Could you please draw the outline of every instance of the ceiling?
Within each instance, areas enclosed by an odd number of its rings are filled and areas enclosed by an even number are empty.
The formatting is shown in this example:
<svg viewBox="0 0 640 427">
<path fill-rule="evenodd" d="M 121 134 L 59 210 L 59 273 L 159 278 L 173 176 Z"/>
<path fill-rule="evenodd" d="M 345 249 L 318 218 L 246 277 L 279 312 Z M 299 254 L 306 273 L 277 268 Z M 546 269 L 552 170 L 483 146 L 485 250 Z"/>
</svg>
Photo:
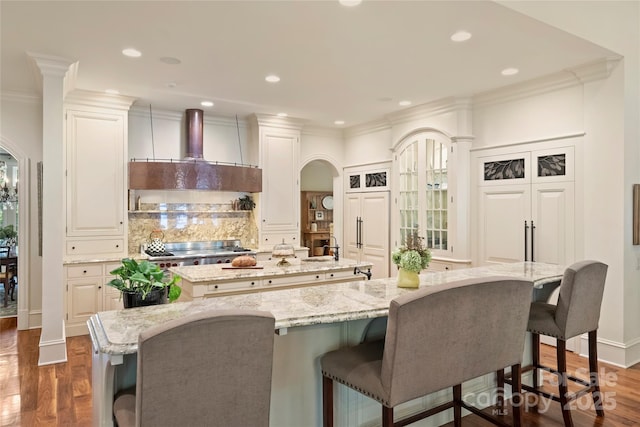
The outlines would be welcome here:
<svg viewBox="0 0 640 427">
<path fill-rule="evenodd" d="M 244 117 L 252 113 L 273 114 L 283 112 L 317 126 L 344 128 L 371 121 L 400 110 L 399 101 L 410 100 L 413 106 L 452 96 L 470 96 L 611 56 L 612 52 L 490 1 L 364 1 L 357 7 L 343 7 L 336 1 L 127 1 L 49 1 L 0 1 L 1 33 L 1 92 L 37 94 L 39 76 L 28 52 L 57 56 L 78 62 L 76 88 L 95 91 L 117 89 L 121 94 L 134 97 L 137 105 L 175 111 L 200 107 L 208 115 Z M 454 43 L 449 37 L 458 30 L 466 30 L 474 36 L 466 42 Z M 120 52 L 130 46 L 143 52 L 140 58 L 126 58 Z M 500 70 L 514 66 L 521 71 L 515 76 L 503 77 Z M 274 85 L 264 81 L 267 74 L 277 74 L 282 80 Z M 166 64 L 160 58 L 177 58 L 181 64 Z M 202 99 L 215 102 L 213 108 L 199 106 Z M 344 125 L 335 125 L 334 120 L 344 120 Z"/>
</svg>

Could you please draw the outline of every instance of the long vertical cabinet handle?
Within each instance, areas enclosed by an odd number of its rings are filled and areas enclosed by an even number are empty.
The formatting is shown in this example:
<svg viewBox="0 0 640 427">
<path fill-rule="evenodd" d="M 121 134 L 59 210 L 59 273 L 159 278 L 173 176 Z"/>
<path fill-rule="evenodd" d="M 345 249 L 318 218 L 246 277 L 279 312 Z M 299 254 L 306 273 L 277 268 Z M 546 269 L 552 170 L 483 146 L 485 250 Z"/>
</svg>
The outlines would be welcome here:
<svg viewBox="0 0 640 427">
<path fill-rule="evenodd" d="M 527 251 L 528 247 L 528 231 L 529 227 L 526 220 L 524 222 L 524 261 L 528 261 L 528 255 Z"/>
<path fill-rule="evenodd" d="M 362 224 L 363 222 L 362 217 L 358 217 L 358 248 L 362 248 L 363 244 L 362 243 Z"/>
<path fill-rule="evenodd" d="M 534 262 L 535 262 L 534 255 L 534 240 L 535 228 L 533 220 L 531 222 L 531 261 Z"/>
<path fill-rule="evenodd" d="M 356 217 L 356 247 L 359 248 L 360 246 L 360 237 L 359 233 L 360 233 L 359 223 L 360 221 L 360 217 Z"/>
</svg>

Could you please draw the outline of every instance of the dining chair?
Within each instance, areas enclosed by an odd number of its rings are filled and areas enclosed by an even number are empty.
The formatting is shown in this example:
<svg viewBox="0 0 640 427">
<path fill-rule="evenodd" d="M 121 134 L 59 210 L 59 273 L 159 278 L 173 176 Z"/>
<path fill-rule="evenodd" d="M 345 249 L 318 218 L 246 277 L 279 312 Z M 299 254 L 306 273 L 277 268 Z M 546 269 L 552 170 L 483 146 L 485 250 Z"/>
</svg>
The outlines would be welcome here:
<svg viewBox="0 0 640 427">
<path fill-rule="evenodd" d="M 597 332 L 608 266 L 602 262 L 587 260 L 572 264 L 565 271 L 560 284 L 557 304 L 551 304 L 545 301 L 532 301 L 527 329 L 531 333 L 532 351 L 532 365 L 524 368 L 523 372 L 533 371 L 532 386 L 523 383 L 522 388 L 526 391 L 560 402 L 565 426 L 573 426 L 570 407 L 572 402 L 586 394 L 591 392 L 597 417 L 604 417 L 603 403 L 598 380 L 597 339 Z M 589 381 L 567 374 L 566 357 L 566 343 L 568 339 L 579 336 L 588 333 L 588 349 Z M 542 365 L 540 361 L 540 334 L 556 338 L 557 369 Z M 550 393 L 539 387 L 539 369 L 555 374 L 557 378 L 558 394 Z M 568 390 L 569 379 L 582 388 L 572 393 Z M 510 383 L 510 378 L 506 377 L 505 382 Z"/>
<path fill-rule="evenodd" d="M 275 321 L 270 313 L 252 310 L 210 310 L 154 326 L 141 333 L 138 341 L 136 390 L 127 390 L 118 394 L 113 405 L 113 413 L 119 427 L 132 426 L 171 426 L 268 427 L 269 421 Z"/>
<path fill-rule="evenodd" d="M 323 380 L 323 418 L 325 427 L 333 426 L 333 403 L 334 381 L 382 403 L 382 427 L 403 426 L 452 408 L 455 427 L 461 425 L 462 407 L 497 425 L 505 425 L 504 420 L 487 414 L 462 400 L 462 383 L 509 366 L 517 379 L 519 377 L 533 284 L 529 281 L 504 277 L 492 277 L 479 279 L 471 279 L 419 289 L 395 298 L 390 304 L 386 333 L 381 340 L 367 340 L 354 346 L 337 349 L 321 357 L 321 369 Z M 394 408 L 403 403 L 451 387 L 453 400 L 398 420 L 394 420 Z M 515 381 L 512 387 L 513 399 L 513 425 L 521 425 L 519 382 Z"/>
<path fill-rule="evenodd" d="M 8 304 L 9 296 L 13 301 L 14 297 L 15 287 L 16 265 L 14 261 L 10 258 L 11 250 L 11 246 L 0 246 L 0 281 L 3 285 L 4 291 L 4 300 L 3 304 L 5 308 Z"/>
</svg>

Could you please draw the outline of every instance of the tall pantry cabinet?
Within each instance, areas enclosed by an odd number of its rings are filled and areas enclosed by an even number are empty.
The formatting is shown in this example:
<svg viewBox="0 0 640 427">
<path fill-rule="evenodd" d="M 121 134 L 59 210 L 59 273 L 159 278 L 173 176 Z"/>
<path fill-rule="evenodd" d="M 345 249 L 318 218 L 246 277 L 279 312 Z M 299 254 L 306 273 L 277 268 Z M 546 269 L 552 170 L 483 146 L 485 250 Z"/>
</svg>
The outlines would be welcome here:
<svg viewBox="0 0 640 427">
<path fill-rule="evenodd" d="M 109 260 L 127 257 L 127 177 L 128 111 L 134 99 L 118 96 L 111 96 L 78 91 L 66 96 L 64 108 L 65 132 L 65 216 L 66 230 L 64 240 L 64 267 L 66 290 L 66 331 L 68 336 L 86 333 L 86 320 L 97 311 L 121 308 L 118 291 L 105 285 L 111 278 L 109 272 L 119 264 Z"/>
<path fill-rule="evenodd" d="M 575 254 L 575 200 L 574 146 L 551 146 L 529 145 L 508 150 L 482 150 L 475 153 L 475 176 L 478 187 L 477 246 L 478 260 L 481 265 L 506 262 L 533 261 L 564 265 L 574 262 Z"/>
<path fill-rule="evenodd" d="M 271 116 L 256 115 L 253 125 L 253 133 L 257 139 L 258 153 L 258 163 L 262 171 L 262 192 L 256 196 L 257 201 L 256 212 L 258 223 L 260 249 L 271 250 L 273 246 L 283 241 L 296 247 L 301 246 L 300 237 L 300 184 L 299 159 L 301 124 L 289 119 L 283 119 Z"/>
</svg>

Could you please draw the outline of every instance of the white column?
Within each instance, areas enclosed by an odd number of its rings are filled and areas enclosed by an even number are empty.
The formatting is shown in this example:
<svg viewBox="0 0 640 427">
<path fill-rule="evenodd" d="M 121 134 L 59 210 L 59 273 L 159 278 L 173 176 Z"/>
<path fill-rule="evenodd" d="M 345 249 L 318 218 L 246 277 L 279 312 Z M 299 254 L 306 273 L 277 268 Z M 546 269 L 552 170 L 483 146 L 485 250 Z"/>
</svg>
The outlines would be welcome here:
<svg viewBox="0 0 640 427">
<path fill-rule="evenodd" d="M 67 59 L 35 54 L 29 54 L 35 61 L 42 75 L 43 109 L 43 195 L 42 252 L 42 331 L 39 345 L 40 351 L 38 365 L 45 365 L 67 361 L 64 321 L 63 246 L 65 214 L 64 207 L 64 119 L 63 114 L 64 78 L 73 62 L 66 60 Z"/>
</svg>

